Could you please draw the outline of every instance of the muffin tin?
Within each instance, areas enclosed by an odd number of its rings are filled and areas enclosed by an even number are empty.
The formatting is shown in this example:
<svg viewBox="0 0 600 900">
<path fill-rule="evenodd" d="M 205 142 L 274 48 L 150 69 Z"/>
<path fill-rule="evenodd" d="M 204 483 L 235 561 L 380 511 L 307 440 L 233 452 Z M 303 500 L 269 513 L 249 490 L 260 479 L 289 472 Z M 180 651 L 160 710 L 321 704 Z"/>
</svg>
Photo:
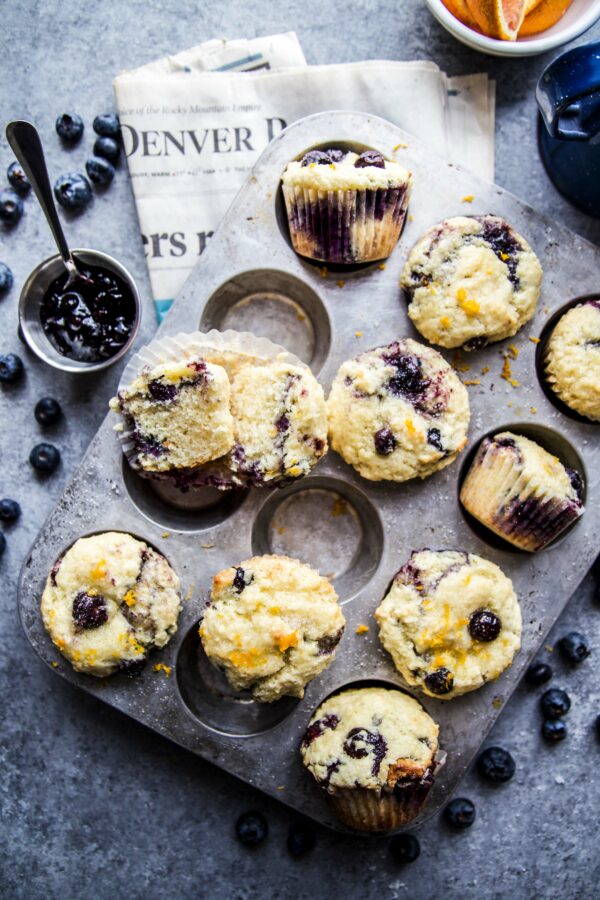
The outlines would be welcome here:
<svg viewBox="0 0 600 900">
<path fill-rule="evenodd" d="M 398 279 L 409 248 L 428 226 L 450 215 L 493 212 L 506 218 L 535 247 L 546 273 L 537 315 L 515 338 L 458 358 L 469 390 L 472 413 L 468 447 L 454 464 L 422 482 L 368 483 L 331 451 L 311 475 L 285 488 L 220 494 L 212 488 L 180 495 L 140 477 L 128 467 L 113 429 L 118 417 L 108 414 L 63 496 L 42 529 L 23 567 L 18 602 L 26 635 L 43 660 L 61 676 L 165 736 L 320 822 L 342 830 L 320 789 L 302 768 L 297 748 L 312 712 L 328 695 L 344 687 L 378 683 L 406 688 L 379 642 L 373 614 L 399 567 L 416 548 L 452 548 L 475 552 L 497 563 L 513 580 L 523 610 L 523 646 L 511 669 L 481 689 L 444 703 L 409 690 L 441 726 L 441 747 L 449 754 L 418 823 L 435 813 L 448 799 L 545 636 L 596 556 L 600 523 L 600 457 L 596 426 L 562 414 L 539 384 L 534 343 L 551 314 L 576 294 L 587 295 L 599 287 L 600 251 L 562 226 L 541 216 L 504 191 L 431 154 L 425 146 L 387 122 L 365 114 L 333 112 L 306 118 L 284 131 L 263 153 L 159 332 L 159 337 L 212 328 L 252 331 L 281 344 L 307 362 L 327 390 L 342 360 L 405 335 L 421 340 L 409 321 Z M 308 686 L 303 700 L 286 698 L 274 704 L 259 704 L 232 692 L 224 678 L 205 660 L 197 634 L 197 622 L 214 573 L 256 553 L 285 553 L 310 563 L 333 578 L 348 623 L 333 664 Z M 151 656 L 144 673 L 134 680 L 121 675 L 102 680 L 76 673 L 53 646 L 42 625 L 38 604 L 50 566 L 78 537 L 108 529 L 130 532 L 160 550 L 179 573 L 185 597 L 178 631 L 164 650 Z M 393 255 L 384 263 L 328 271 L 295 255 L 291 248 L 279 183 L 286 162 L 313 147 L 377 148 L 413 170 L 415 185 L 405 230 Z M 588 510 L 570 531 L 534 557 L 516 550 L 468 519 L 458 504 L 459 483 L 474 449 L 486 433 L 509 429 L 531 436 L 585 475 Z M 500 377 L 505 353 L 509 353 L 515 387 Z M 158 661 L 171 668 L 171 675 L 152 669 Z M 367 634 L 355 634 L 359 623 L 370 626 Z"/>
</svg>

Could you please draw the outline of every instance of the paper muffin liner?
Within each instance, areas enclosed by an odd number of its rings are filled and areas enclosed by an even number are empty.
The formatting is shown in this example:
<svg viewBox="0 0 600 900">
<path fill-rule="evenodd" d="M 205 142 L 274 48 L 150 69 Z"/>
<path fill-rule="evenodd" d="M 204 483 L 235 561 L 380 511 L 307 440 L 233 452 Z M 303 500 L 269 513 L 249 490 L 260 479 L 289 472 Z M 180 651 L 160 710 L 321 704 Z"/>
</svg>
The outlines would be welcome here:
<svg viewBox="0 0 600 900">
<path fill-rule="evenodd" d="M 283 347 L 253 333 L 230 330 L 222 332 L 214 329 L 206 333 L 198 331 L 157 338 L 141 348 L 129 361 L 122 373 L 116 394 L 128 387 L 146 368 L 152 369 L 161 364 L 195 359 L 200 356 L 213 363 L 224 366 L 231 380 L 242 365 L 261 365 L 279 359 L 309 371 L 310 367 Z M 226 464 L 225 458 L 208 462 L 192 469 L 153 471 L 144 470 L 137 462 L 137 447 L 132 430 L 128 428 L 122 415 L 118 412 L 119 420 L 115 427 L 121 447 L 131 467 L 145 477 L 155 480 L 167 481 L 182 489 L 205 486 L 210 486 L 225 489 L 245 486 L 240 478 L 234 475 Z"/>
<path fill-rule="evenodd" d="M 541 490 L 537 481 L 524 471 L 518 452 L 513 448 L 499 446 L 488 438 L 483 441 L 465 479 L 460 494 L 460 500 L 467 511 L 496 534 L 523 550 L 534 552 L 543 548 L 584 512 L 581 503 L 570 498 L 557 496 Z"/>
<path fill-rule="evenodd" d="M 300 255 L 324 262 L 347 264 L 366 262 L 387 258 L 393 250 L 400 236 L 410 195 L 410 184 L 404 184 L 394 188 L 385 188 L 354 190 L 319 190 L 290 185 L 283 185 L 283 190 L 292 242 L 295 251 Z"/>
</svg>

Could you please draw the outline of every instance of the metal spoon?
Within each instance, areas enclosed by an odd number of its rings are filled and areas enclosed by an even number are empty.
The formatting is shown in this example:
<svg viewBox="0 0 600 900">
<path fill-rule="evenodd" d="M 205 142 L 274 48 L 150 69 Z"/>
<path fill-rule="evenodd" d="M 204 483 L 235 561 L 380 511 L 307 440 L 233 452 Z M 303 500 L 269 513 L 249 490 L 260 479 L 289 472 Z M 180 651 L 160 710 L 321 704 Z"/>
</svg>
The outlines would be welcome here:
<svg viewBox="0 0 600 900">
<path fill-rule="evenodd" d="M 18 120 L 9 123 L 6 127 L 6 137 L 17 159 L 21 165 L 31 184 L 44 213 L 55 240 L 61 257 L 68 273 L 65 289 L 69 288 L 77 281 L 91 281 L 78 270 L 65 238 L 54 200 L 47 169 L 40 137 L 35 127 L 27 121 Z"/>
</svg>

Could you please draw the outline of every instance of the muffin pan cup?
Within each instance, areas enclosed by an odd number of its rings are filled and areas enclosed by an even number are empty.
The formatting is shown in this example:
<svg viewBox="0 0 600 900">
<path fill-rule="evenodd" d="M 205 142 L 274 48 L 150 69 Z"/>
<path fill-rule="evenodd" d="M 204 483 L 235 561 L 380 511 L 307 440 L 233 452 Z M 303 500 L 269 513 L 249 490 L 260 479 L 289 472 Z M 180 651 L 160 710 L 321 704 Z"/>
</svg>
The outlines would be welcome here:
<svg viewBox="0 0 600 900">
<path fill-rule="evenodd" d="M 391 124 L 365 114 L 333 112 L 306 118 L 287 129 L 267 147 L 159 331 L 160 338 L 191 330 L 236 327 L 239 313 L 246 329 L 284 345 L 308 363 L 327 391 L 340 363 L 359 352 L 407 336 L 421 340 L 409 321 L 398 279 L 409 249 L 426 228 L 449 215 L 493 213 L 504 217 L 534 246 L 546 273 L 537 313 L 515 338 L 460 357 L 463 380 L 481 382 L 468 387 L 472 412 L 468 447 L 454 464 L 427 479 L 399 484 L 365 481 L 331 450 L 309 477 L 280 490 L 252 489 L 232 502 L 232 494 L 201 493 L 174 503 L 147 480 L 129 474 L 113 427 L 118 417 L 109 413 L 26 559 L 20 580 L 19 605 L 25 633 L 40 656 L 57 674 L 197 754 L 327 826 L 343 830 L 322 792 L 300 763 L 299 744 L 312 712 L 328 695 L 344 687 L 376 683 L 394 685 L 414 695 L 440 726 L 440 747 L 448 753 L 423 812 L 408 827 L 431 816 L 447 802 L 545 636 L 597 555 L 600 529 L 600 451 L 597 426 L 563 416 L 548 399 L 536 375 L 534 337 L 538 338 L 548 317 L 572 297 L 597 291 L 600 250 L 558 224 L 541 216 L 508 193 L 431 154 L 426 147 Z M 499 680 L 451 701 L 435 700 L 406 687 L 380 643 L 373 613 L 412 549 L 461 549 L 489 557 L 512 578 L 523 612 L 522 650 Z M 254 554 L 270 551 L 298 556 L 333 577 L 348 624 L 332 665 L 308 685 L 303 699 L 286 698 L 274 704 L 258 704 L 234 691 L 204 657 L 195 629 L 215 572 Z M 106 530 L 122 530 L 147 541 L 163 553 L 180 576 L 185 598 L 177 632 L 165 649 L 154 654 L 140 677 L 113 676 L 102 680 L 76 673 L 53 646 L 42 625 L 38 604 L 49 570 L 57 558 L 80 536 Z M 397 248 L 385 263 L 327 272 L 293 253 L 281 211 L 280 178 L 287 162 L 315 146 L 356 143 L 393 155 L 414 173 L 414 189 L 406 225 Z M 586 478 L 587 508 L 583 517 L 555 543 L 536 555 L 526 554 L 470 528 L 457 502 L 463 460 L 486 433 L 520 428 L 571 449 Z M 500 377 L 506 353 L 519 387 Z M 355 633 L 361 623 L 370 627 L 367 633 Z M 152 669 L 160 661 L 172 672 Z"/>
</svg>

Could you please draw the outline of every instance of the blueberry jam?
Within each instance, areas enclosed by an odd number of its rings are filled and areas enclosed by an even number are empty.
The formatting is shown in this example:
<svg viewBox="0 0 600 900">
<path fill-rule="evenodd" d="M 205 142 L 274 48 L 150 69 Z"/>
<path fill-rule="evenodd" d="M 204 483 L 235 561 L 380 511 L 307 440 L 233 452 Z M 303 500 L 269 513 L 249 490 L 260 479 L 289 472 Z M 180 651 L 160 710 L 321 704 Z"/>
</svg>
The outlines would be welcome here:
<svg viewBox="0 0 600 900">
<path fill-rule="evenodd" d="M 102 595 L 89 594 L 81 590 L 76 596 L 73 602 L 72 613 L 73 619 L 77 630 L 92 629 L 98 628 L 107 621 L 108 617 L 107 609 L 105 601 Z"/>
<path fill-rule="evenodd" d="M 89 266 L 80 270 L 83 277 L 66 291 L 67 272 L 65 272 L 52 282 L 45 294 L 40 307 L 40 318 L 44 332 L 53 345 L 63 356 L 83 362 L 97 362 L 110 358 L 119 352 L 130 336 L 136 317 L 136 306 L 131 290 L 118 275 L 96 266 Z"/>
<path fill-rule="evenodd" d="M 343 634 L 344 629 L 342 627 L 335 635 L 327 635 L 317 639 L 318 652 L 318 656 L 330 655 L 335 649 L 339 643 Z"/>
<path fill-rule="evenodd" d="M 322 735 L 326 730 L 330 729 L 335 730 L 339 723 L 339 717 L 334 714 L 329 714 L 315 721 L 309 725 L 305 733 L 302 743 L 303 747 L 308 747 L 314 740 Z"/>
<path fill-rule="evenodd" d="M 413 402 L 423 394 L 430 383 L 422 374 L 422 363 L 418 357 L 403 353 L 399 347 L 387 354 L 383 354 L 383 358 L 386 363 L 396 369 L 395 373 L 390 379 L 388 385 L 389 390 L 394 394 L 407 397 Z"/>
<path fill-rule="evenodd" d="M 354 759 L 362 759 L 370 754 L 373 756 L 372 771 L 372 776 L 377 776 L 382 762 L 387 751 L 387 743 L 381 734 L 369 731 L 365 728 L 356 727 L 350 730 L 344 743 L 343 748 L 346 754 Z"/>
<path fill-rule="evenodd" d="M 488 243 L 495 254 L 507 266 L 509 273 L 509 279 L 515 289 L 520 289 L 520 280 L 517 274 L 518 255 L 523 249 L 506 223 L 493 217 L 475 217 L 482 225 L 481 237 Z"/>
</svg>

